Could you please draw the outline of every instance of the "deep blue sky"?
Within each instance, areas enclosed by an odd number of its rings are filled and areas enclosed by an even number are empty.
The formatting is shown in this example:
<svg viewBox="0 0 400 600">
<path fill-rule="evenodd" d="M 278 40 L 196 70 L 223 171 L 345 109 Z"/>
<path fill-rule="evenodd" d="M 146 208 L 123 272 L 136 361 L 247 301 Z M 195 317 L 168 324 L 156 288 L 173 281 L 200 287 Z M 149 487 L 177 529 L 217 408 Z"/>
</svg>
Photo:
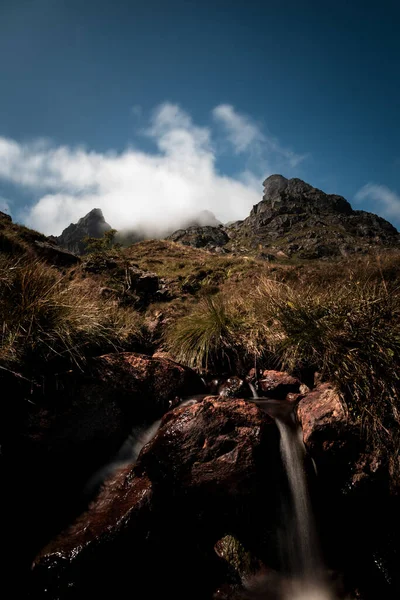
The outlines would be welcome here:
<svg viewBox="0 0 400 600">
<path fill-rule="evenodd" d="M 400 193 L 400 37 L 399 33 L 400 3 L 396 0 L 369 1 L 259 0 L 140 0 L 0 0 L 0 135 L 20 142 L 49 137 L 57 146 L 82 144 L 95 151 L 123 150 L 131 142 L 150 150 L 150 140 L 138 141 L 134 134 L 139 121 L 131 109 L 137 105 L 145 115 L 165 101 L 176 103 L 189 113 L 197 125 L 208 125 L 212 108 L 220 104 L 229 104 L 275 136 L 283 147 L 310 156 L 302 163 L 300 176 L 326 191 L 342 194 L 352 202 L 358 190 L 369 183 L 390 188 L 395 203 Z M 0 179 L 0 194 L 17 205 L 23 196 L 21 190 Z M 219 169 L 228 175 L 237 170 L 240 157 L 222 156 L 217 164 Z M 370 196 L 359 206 L 379 212 L 379 198 Z M 391 221 L 400 225 L 400 219 L 392 209 Z"/>
</svg>

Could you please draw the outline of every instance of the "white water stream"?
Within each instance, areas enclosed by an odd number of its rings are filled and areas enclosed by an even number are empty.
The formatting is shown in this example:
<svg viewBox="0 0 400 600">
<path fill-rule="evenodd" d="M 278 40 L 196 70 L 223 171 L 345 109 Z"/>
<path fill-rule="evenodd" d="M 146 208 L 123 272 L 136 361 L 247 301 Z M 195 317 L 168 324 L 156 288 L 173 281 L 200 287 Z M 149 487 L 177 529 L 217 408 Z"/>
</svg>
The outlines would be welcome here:
<svg viewBox="0 0 400 600">
<path fill-rule="evenodd" d="M 296 422 L 293 411 L 293 406 L 286 402 L 259 398 L 253 385 L 249 384 L 255 403 L 272 417 L 274 418 L 280 433 L 280 444 L 282 460 L 286 471 L 290 496 L 289 501 L 285 506 L 283 513 L 283 528 L 280 537 L 281 552 L 285 559 L 288 569 L 288 574 L 279 579 L 276 592 L 273 597 L 282 600 L 333 600 L 333 596 L 325 582 L 325 571 L 320 552 L 318 538 L 312 510 L 304 466 L 305 452 L 301 429 Z M 268 581 L 264 581 L 266 595 L 261 594 L 258 585 L 257 598 L 270 598 L 267 592 L 268 586 Z"/>
</svg>

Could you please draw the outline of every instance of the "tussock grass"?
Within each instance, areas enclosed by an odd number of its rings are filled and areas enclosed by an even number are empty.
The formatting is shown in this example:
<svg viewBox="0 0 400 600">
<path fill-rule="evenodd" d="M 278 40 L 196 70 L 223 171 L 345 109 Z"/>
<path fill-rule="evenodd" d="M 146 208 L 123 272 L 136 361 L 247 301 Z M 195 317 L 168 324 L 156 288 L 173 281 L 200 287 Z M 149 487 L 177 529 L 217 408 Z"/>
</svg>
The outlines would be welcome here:
<svg viewBox="0 0 400 600">
<path fill-rule="evenodd" d="M 389 289 L 386 283 L 350 281 L 338 286 L 327 286 L 321 289 L 314 286 L 298 289 L 266 280 L 260 283 L 255 300 L 254 308 L 259 317 L 260 330 L 258 334 L 284 367 L 291 371 L 308 368 L 321 372 L 324 378 L 335 382 L 341 391 L 354 418 L 360 421 L 372 437 L 392 437 L 391 426 L 400 423 L 400 376 L 398 369 L 400 350 L 400 288 Z"/>
<path fill-rule="evenodd" d="M 221 296 L 209 296 L 201 299 L 192 312 L 178 320 L 167 332 L 166 339 L 168 349 L 173 353 L 177 360 L 194 368 L 199 369 L 225 365 L 230 362 L 237 353 L 236 334 L 241 325 L 242 317 L 233 304 L 228 303 Z"/>
<path fill-rule="evenodd" d="M 394 269 L 393 260 L 388 260 L 386 264 L 349 263 L 346 273 L 338 277 L 333 273 L 330 281 L 328 267 L 319 268 L 307 278 L 297 277 L 286 283 L 281 280 L 261 277 L 255 289 L 239 288 L 234 295 L 220 294 L 217 301 L 205 298 L 189 315 L 178 320 L 170 326 L 167 336 L 168 348 L 179 361 L 198 368 L 216 364 L 221 356 L 234 356 L 247 357 L 249 366 L 255 359 L 267 366 L 278 366 L 292 372 L 319 371 L 325 379 L 335 383 L 347 405 L 352 418 L 363 427 L 367 436 L 379 444 L 395 444 L 400 424 L 400 287 L 398 277 L 388 276 Z"/>
<path fill-rule="evenodd" d="M 74 285 L 56 270 L 40 262 L 26 257 L 17 261 L 10 259 L 2 259 L 0 265 L 0 359 L 3 363 L 26 366 L 46 364 L 57 358 L 80 364 L 88 354 L 123 346 L 131 343 L 141 335 L 141 321 L 137 314 L 132 311 L 128 312 L 118 308 L 111 303 L 101 302 L 92 290 Z"/>
</svg>

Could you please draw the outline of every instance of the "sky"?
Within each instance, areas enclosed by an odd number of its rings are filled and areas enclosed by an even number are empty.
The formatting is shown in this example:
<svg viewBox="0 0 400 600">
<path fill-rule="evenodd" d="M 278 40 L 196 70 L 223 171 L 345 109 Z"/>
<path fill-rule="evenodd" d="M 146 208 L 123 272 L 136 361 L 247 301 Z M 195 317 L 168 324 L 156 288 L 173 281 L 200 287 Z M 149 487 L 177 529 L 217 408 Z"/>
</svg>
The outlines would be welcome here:
<svg viewBox="0 0 400 600">
<path fill-rule="evenodd" d="M 345 196 L 355 208 L 376 212 L 400 228 L 400 11 L 398 0 L 323 0 L 84 0 L 0 0 L 0 209 L 10 213 L 15 220 L 54 236 L 95 207 L 102 208 L 107 221 L 117 229 L 140 226 L 158 231 L 201 210 L 210 210 L 223 222 L 246 217 L 252 206 L 262 199 L 262 181 L 272 173 L 298 177 L 327 192 Z"/>
</svg>

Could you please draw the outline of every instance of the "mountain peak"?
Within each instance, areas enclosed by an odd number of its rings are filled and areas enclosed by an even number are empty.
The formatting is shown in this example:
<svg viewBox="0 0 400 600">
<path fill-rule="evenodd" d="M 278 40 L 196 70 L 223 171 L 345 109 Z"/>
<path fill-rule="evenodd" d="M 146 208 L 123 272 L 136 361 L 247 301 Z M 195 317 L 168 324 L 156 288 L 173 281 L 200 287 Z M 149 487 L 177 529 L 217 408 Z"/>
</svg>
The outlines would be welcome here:
<svg viewBox="0 0 400 600">
<path fill-rule="evenodd" d="M 85 247 L 84 238 L 87 237 L 101 238 L 105 232 L 111 229 L 111 227 L 105 220 L 102 210 L 99 208 L 94 208 L 83 217 L 79 219 L 76 224 L 72 223 L 65 229 L 63 231 L 61 235 L 56 238 L 59 245 L 75 253 L 80 254 L 84 253 Z"/>
<path fill-rule="evenodd" d="M 227 229 L 231 239 L 229 246 L 234 252 L 237 248 L 250 249 L 262 249 L 271 253 L 282 251 L 288 256 L 295 255 L 304 258 L 321 258 L 367 252 L 373 247 L 383 247 L 398 246 L 400 241 L 398 232 L 390 223 L 374 214 L 361 211 L 354 211 L 346 199 L 338 195 L 328 194 L 297 178 L 288 179 L 281 175 L 275 174 L 268 177 L 264 182 L 264 191 L 263 198 L 252 210 L 249 216 L 243 221 L 235 224 Z"/>
<path fill-rule="evenodd" d="M 284 190 L 285 190 L 288 184 L 289 180 L 283 176 L 279 174 L 273 174 L 266 179 L 263 183 L 264 189 L 264 198 L 272 198 L 280 194 Z"/>
</svg>

